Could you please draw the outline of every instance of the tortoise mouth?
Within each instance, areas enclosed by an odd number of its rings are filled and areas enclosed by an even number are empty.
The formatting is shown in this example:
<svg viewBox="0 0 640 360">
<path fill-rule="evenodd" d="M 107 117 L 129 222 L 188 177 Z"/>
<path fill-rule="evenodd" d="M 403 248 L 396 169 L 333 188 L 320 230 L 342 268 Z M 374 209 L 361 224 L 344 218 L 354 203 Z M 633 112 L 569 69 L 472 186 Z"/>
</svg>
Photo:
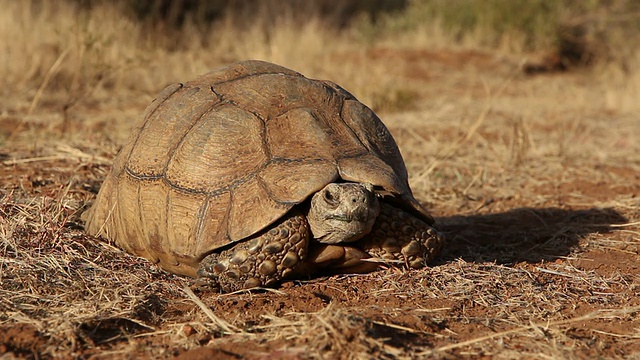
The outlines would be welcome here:
<svg viewBox="0 0 640 360">
<path fill-rule="evenodd" d="M 365 223 L 371 220 L 371 215 L 367 212 L 362 212 L 364 213 L 359 213 L 347 215 L 343 214 L 332 214 L 325 217 L 326 220 L 334 220 L 341 221 L 349 223 L 354 222 L 358 222 Z"/>
</svg>

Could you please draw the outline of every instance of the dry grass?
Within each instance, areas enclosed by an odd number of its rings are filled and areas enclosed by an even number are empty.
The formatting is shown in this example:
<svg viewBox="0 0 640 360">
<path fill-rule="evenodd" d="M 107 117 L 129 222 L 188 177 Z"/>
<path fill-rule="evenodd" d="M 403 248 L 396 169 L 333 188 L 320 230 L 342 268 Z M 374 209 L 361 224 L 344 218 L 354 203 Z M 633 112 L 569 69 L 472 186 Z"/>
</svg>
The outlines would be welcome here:
<svg viewBox="0 0 640 360">
<path fill-rule="evenodd" d="M 629 58 L 624 67 L 612 63 L 568 73 L 525 76 L 519 69 L 525 53 L 503 51 L 525 47 L 512 45 L 489 51 L 469 42 L 455 44 L 439 24 L 370 39 L 353 29 L 336 31 L 325 28 L 321 20 L 310 19 L 302 24 L 287 16 L 266 29 L 261 22 L 239 30 L 231 21 L 219 22 L 205 35 L 187 27 L 178 48 L 172 48 L 108 6 L 85 13 L 64 3 L 0 1 L 0 32 L 9 51 L 0 52 L 0 73 L 5 84 L 0 101 L 0 353 L 2 358 L 110 358 L 196 356 L 227 358 L 340 358 L 344 359 L 448 357 L 497 358 L 638 358 L 640 330 L 640 141 L 640 124 L 637 119 L 640 94 L 640 53 Z M 84 235 L 79 215 L 92 200 L 114 157 L 147 103 L 167 83 L 189 79 L 220 64 L 246 57 L 275 61 L 312 77 L 333 79 L 379 112 L 403 151 L 416 197 L 431 209 L 449 238 L 446 250 L 433 267 L 419 271 L 384 270 L 366 275 L 322 278 L 285 284 L 277 290 L 220 295 L 184 290 L 191 281 L 168 274 L 107 244 Z"/>
</svg>

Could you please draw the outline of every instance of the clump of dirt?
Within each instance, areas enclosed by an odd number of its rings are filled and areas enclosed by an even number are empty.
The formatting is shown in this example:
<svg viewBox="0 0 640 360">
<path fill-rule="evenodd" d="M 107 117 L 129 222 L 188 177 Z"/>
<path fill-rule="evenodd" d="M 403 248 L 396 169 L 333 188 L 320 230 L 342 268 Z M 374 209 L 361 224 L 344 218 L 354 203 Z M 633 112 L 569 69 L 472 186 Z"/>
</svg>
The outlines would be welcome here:
<svg viewBox="0 0 640 360">
<path fill-rule="evenodd" d="M 35 326 L 23 323 L 22 324 L 6 325 L 0 325 L 0 354 L 3 354 L 19 358 L 37 358 L 47 344 L 48 340 Z"/>
</svg>

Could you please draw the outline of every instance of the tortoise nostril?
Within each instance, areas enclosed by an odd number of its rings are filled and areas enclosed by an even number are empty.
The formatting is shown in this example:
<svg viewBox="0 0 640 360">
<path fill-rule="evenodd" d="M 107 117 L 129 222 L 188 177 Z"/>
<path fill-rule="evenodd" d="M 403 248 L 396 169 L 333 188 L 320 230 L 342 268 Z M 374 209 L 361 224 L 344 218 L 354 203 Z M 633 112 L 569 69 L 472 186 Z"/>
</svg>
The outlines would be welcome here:
<svg viewBox="0 0 640 360">
<path fill-rule="evenodd" d="M 363 197 L 352 197 L 351 199 L 351 203 L 354 204 L 359 203 L 366 204 L 370 203 L 369 199 L 365 196 L 361 196 Z"/>
</svg>

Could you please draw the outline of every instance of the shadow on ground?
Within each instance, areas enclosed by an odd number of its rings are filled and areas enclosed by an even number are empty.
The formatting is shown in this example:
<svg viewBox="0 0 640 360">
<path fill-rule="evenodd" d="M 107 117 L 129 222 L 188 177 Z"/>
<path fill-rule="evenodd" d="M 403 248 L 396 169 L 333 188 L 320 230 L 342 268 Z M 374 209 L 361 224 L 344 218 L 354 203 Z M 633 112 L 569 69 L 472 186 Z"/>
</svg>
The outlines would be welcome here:
<svg viewBox="0 0 640 360">
<path fill-rule="evenodd" d="M 478 215 L 445 217 L 437 219 L 438 228 L 447 235 L 447 243 L 439 262 L 447 262 L 459 258 L 469 262 L 495 262 L 499 264 L 507 264 L 520 261 L 537 262 L 544 260 L 551 260 L 568 255 L 578 244 L 581 239 L 593 233 L 607 233 L 612 231 L 611 225 L 624 223 L 628 220 L 615 210 L 608 208 L 595 208 L 583 210 L 567 210 L 556 208 L 519 208 L 501 213 Z"/>
</svg>

